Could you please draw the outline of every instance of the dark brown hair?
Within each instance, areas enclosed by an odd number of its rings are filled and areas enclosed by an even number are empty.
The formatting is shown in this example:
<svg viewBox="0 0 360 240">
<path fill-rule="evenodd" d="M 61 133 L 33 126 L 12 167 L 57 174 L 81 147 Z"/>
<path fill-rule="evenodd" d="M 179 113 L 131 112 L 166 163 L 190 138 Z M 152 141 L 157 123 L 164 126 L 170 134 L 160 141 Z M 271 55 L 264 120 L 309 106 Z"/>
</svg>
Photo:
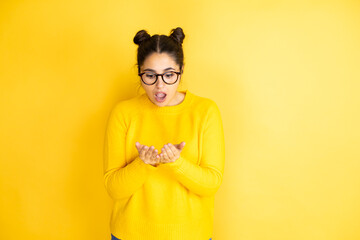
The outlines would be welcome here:
<svg viewBox="0 0 360 240">
<path fill-rule="evenodd" d="M 143 63 L 148 55 L 155 52 L 159 53 L 163 53 L 163 52 L 167 53 L 172 56 L 175 61 L 179 66 L 181 71 L 184 64 L 184 60 L 182 44 L 185 37 L 182 28 L 178 27 L 176 29 L 172 29 L 169 36 L 163 35 L 158 35 L 158 34 L 151 36 L 148 34 L 146 30 L 142 30 L 138 31 L 133 39 L 134 43 L 138 45 L 137 56 L 138 73 L 140 73 L 140 67 Z"/>
</svg>

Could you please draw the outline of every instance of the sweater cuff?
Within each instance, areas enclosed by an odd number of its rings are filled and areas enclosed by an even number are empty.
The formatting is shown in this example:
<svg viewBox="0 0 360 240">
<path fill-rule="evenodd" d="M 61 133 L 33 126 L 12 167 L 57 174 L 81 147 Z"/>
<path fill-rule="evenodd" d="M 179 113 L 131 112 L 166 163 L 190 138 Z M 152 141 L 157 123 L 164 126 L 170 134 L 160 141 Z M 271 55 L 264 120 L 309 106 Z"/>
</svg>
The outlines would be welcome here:
<svg viewBox="0 0 360 240">
<path fill-rule="evenodd" d="M 180 169 L 182 168 L 180 167 L 182 167 L 185 160 L 184 158 L 180 156 L 175 162 L 168 163 L 162 164 L 163 167 L 171 169 L 176 171 Z"/>
<path fill-rule="evenodd" d="M 143 160 L 141 160 L 139 156 L 134 160 L 134 164 L 139 167 L 141 167 L 147 170 L 148 171 L 153 171 L 157 170 L 157 167 L 155 167 L 149 164 L 144 163 Z"/>
</svg>

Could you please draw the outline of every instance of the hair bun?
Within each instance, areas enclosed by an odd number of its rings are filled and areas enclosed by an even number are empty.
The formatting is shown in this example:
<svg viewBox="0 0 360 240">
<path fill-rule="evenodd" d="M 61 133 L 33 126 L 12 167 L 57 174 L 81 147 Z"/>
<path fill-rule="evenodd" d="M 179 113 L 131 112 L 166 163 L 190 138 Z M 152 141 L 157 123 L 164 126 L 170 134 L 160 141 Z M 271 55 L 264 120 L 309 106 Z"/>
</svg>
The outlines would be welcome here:
<svg viewBox="0 0 360 240">
<path fill-rule="evenodd" d="M 137 32 L 133 40 L 135 44 L 139 45 L 145 41 L 149 39 L 150 39 L 151 36 L 148 34 L 146 30 L 141 30 Z"/>
<path fill-rule="evenodd" d="M 172 29 L 171 32 L 170 37 L 177 41 L 181 46 L 185 37 L 184 33 L 182 29 L 183 28 L 177 27 L 176 29 Z"/>
</svg>

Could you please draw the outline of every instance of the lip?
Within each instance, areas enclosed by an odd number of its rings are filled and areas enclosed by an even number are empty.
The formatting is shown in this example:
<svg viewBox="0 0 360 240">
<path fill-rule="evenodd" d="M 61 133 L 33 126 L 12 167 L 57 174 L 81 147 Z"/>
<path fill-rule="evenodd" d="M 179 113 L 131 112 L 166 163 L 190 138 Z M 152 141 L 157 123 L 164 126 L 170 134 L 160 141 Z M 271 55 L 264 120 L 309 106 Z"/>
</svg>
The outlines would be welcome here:
<svg viewBox="0 0 360 240">
<path fill-rule="evenodd" d="M 161 91 L 157 92 L 153 95 L 155 95 L 159 93 L 164 93 L 166 96 L 167 94 L 168 93 Z"/>
<path fill-rule="evenodd" d="M 160 92 L 156 92 L 154 95 L 156 101 L 160 103 L 164 102 L 166 100 L 167 94 L 165 92 L 159 91 Z M 161 93 L 165 94 L 165 98 L 163 100 L 159 100 L 156 96 L 156 94 L 159 94 L 157 93 Z"/>
</svg>

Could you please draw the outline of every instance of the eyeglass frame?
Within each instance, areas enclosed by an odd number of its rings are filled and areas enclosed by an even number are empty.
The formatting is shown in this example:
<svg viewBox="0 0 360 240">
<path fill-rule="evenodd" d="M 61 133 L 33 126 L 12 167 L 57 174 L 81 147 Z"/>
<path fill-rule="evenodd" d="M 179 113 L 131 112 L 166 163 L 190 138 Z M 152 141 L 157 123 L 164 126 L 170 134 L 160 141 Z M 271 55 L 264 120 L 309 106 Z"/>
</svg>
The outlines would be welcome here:
<svg viewBox="0 0 360 240">
<path fill-rule="evenodd" d="M 144 84 L 149 85 L 153 85 L 157 82 L 158 78 L 158 76 L 161 76 L 162 79 L 165 84 L 171 85 L 175 84 L 178 80 L 179 79 L 179 75 L 183 74 L 180 72 L 173 71 L 169 71 L 167 72 L 166 72 L 162 74 L 158 74 L 154 73 L 155 77 L 156 75 L 156 81 L 155 79 L 154 83 L 150 84 L 144 83 L 146 82 L 142 79 L 142 75 L 143 75 L 147 72 L 139 73 L 138 76 L 140 76 L 141 79 Z M 171 83 L 167 83 L 164 79 L 163 76 L 167 73 L 169 73 L 170 72 L 175 73 L 177 74 L 177 78 L 175 82 L 170 84 Z"/>
</svg>

